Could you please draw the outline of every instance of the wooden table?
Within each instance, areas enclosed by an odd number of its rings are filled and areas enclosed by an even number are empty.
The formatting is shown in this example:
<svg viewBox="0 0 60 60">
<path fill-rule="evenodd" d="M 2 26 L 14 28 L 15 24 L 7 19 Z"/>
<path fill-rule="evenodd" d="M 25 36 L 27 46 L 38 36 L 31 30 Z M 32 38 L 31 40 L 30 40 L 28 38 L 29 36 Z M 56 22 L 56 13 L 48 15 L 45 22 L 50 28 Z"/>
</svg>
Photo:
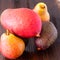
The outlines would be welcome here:
<svg viewBox="0 0 60 60">
<path fill-rule="evenodd" d="M 33 53 L 24 52 L 24 54 L 20 57 L 17 59 L 15 60 L 60 60 L 60 36 L 59 38 L 60 34 L 60 2 L 57 2 L 57 0 L 0 0 L 0 15 L 2 11 L 7 8 L 12 8 L 25 7 L 33 9 L 33 8 L 37 3 L 42 1 L 46 3 L 48 7 L 49 12 L 51 16 L 51 20 L 55 25 L 58 30 L 58 37 L 55 43 L 47 49 L 45 51 L 41 51 Z M 1 35 L 4 31 L 5 31 L 1 25 L 0 26 L 0 37 Z M 4 58 L 0 53 L 0 60 L 8 60 L 10 59 Z M 57 5 L 57 3 L 58 3 L 58 4 Z"/>
</svg>

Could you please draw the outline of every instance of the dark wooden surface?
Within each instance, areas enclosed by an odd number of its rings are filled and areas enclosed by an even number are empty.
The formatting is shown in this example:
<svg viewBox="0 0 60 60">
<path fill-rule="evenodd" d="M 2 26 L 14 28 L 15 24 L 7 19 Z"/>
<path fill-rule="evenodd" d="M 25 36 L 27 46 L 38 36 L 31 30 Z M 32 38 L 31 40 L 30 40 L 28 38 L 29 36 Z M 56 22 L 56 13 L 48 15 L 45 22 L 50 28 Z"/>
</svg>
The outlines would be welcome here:
<svg viewBox="0 0 60 60">
<path fill-rule="evenodd" d="M 42 1 L 46 3 L 48 5 L 48 9 L 51 16 L 51 20 L 55 25 L 58 30 L 58 37 L 55 43 L 47 49 L 45 51 L 41 51 L 33 53 L 24 52 L 24 54 L 20 57 L 17 59 L 15 60 L 60 60 L 60 2 L 57 2 L 57 0 L 0 0 L 0 15 L 4 9 L 8 8 L 12 8 L 25 7 L 33 9 L 33 8 L 37 3 Z M 0 26 L 0 37 L 1 35 L 4 31 L 5 31 L 1 25 Z M 0 60 L 10 60 L 4 57 L 0 54 Z"/>
</svg>

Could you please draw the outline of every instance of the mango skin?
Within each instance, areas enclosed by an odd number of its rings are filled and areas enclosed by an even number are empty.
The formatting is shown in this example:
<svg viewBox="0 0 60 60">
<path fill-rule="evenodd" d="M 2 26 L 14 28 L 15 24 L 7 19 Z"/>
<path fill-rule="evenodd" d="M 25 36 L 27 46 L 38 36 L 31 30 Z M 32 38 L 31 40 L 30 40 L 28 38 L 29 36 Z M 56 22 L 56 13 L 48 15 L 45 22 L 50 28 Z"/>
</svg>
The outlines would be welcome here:
<svg viewBox="0 0 60 60">
<path fill-rule="evenodd" d="M 6 35 L 6 33 L 3 33 L 1 36 L 1 52 L 3 56 L 9 59 L 15 59 L 22 55 L 25 49 L 25 44 L 23 40 L 10 33 L 9 35 Z"/>
<path fill-rule="evenodd" d="M 41 20 L 38 14 L 36 14 L 33 10 L 26 8 L 18 8 L 16 9 L 7 9 L 2 12 L 1 17 L 1 23 L 4 28 L 9 30 L 10 32 L 22 37 L 27 38 L 35 36 L 39 33 L 41 32 L 42 24 Z"/>
</svg>

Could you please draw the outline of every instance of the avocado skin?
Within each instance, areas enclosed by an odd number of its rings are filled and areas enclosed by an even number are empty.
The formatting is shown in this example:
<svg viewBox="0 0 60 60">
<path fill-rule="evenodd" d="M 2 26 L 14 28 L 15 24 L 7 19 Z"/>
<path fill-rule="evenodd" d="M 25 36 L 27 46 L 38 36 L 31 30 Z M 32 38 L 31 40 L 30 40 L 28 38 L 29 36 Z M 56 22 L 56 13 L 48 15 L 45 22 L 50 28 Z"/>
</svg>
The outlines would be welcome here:
<svg viewBox="0 0 60 60">
<path fill-rule="evenodd" d="M 39 39 L 40 45 L 37 47 L 39 47 L 43 50 L 44 50 L 54 43 L 57 38 L 58 34 L 57 30 L 55 26 L 52 22 L 43 22 L 41 36 L 40 34 L 40 38 L 38 38 L 34 41 L 38 41 Z"/>
</svg>

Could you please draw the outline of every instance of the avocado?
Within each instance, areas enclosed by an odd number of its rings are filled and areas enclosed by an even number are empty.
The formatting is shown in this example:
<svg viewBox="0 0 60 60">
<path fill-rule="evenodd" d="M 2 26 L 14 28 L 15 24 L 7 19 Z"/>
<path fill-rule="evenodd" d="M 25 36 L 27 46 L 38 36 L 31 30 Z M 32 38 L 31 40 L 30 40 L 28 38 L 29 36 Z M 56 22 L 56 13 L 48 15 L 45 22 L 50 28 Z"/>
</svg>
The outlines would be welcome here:
<svg viewBox="0 0 60 60">
<path fill-rule="evenodd" d="M 58 35 L 57 29 L 56 29 L 55 25 L 51 22 L 43 22 L 41 36 L 40 34 L 40 38 L 37 38 L 35 41 L 35 43 L 38 49 L 39 47 L 42 51 L 43 50 L 47 48 L 54 43 Z"/>
</svg>

